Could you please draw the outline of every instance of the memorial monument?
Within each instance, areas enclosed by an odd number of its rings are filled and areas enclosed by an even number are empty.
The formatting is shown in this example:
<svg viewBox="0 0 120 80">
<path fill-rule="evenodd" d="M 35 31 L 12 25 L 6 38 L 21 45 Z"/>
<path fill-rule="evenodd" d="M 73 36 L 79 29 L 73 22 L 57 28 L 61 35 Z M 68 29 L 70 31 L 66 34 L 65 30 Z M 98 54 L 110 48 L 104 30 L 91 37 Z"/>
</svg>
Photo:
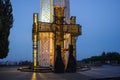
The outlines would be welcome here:
<svg viewBox="0 0 120 80">
<path fill-rule="evenodd" d="M 81 35 L 81 26 L 78 24 L 76 24 L 76 18 L 75 16 L 71 16 L 70 18 L 70 7 L 69 0 L 40 0 L 40 17 L 39 17 L 38 13 L 34 13 L 33 16 L 33 26 L 32 30 L 33 48 L 33 65 L 34 69 L 37 67 L 44 67 L 53 68 L 54 71 L 57 72 L 61 71 L 62 72 L 66 71 L 69 72 L 73 70 L 74 73 L 75 71 L 76 70 L 72 69 L 76 67 L 76 40 L 79 35 Z M 57 70 L 60 69 L 62 70 Z M 70 66 L 71 65 L 73 66 Z"/>
</svg>

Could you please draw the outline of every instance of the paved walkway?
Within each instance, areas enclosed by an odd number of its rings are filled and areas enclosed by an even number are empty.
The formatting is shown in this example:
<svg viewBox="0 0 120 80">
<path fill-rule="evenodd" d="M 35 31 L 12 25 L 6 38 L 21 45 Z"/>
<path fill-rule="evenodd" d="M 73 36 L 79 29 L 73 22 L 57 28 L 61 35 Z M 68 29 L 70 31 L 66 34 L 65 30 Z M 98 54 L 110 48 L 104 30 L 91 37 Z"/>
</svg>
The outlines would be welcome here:
<svg viewBox="0 0 120 80">
<path fill-rule="evenodd" d="M 16 67 L 11 68 L 5 67 L 7 68 L 1 68 L 0 66 L 0 80 L 92 80 L 90 79 L 94 80 L 120 80 L 120 71 L 120 66 L 111 66 L 105 65 L 101 67 L 96 67 L 90 69 L 92 70 L 84 71 L 77 70 L 77 72 L 75 73 L 65 73 L 59 74 L 50 72 L 48 73 L 43 73 L 27 72 L 22 72 L 18 71 Z M 113 79 L 113 77 L 119 77 L 119 78 L 115 78 Z M 100 78 L 102 79 L 97 79 Z"/>
<path fill-rule="evenodd" d="M 103 78 L 116 77 L 120 77 L 120 66 L 112 66 L 108 65 L 104 65 L 100 67 L 94 67 L 90 69 L 92 70 L 84 71 L 78 71 L 78 73 L 88 76 L 96 78 Z"/>
<path fill-rule="evenodd" d="M 18 68 L 0 68 L 0 80 L 90 80 L 91 78 L 92 77 L 88 77 L 82 74 L 78 73 L 63 73 L 59 74 L 50 72 L 48 73 L 42 73 L 28 72 L 21 72 L 16 69 Z"/>
</svg>

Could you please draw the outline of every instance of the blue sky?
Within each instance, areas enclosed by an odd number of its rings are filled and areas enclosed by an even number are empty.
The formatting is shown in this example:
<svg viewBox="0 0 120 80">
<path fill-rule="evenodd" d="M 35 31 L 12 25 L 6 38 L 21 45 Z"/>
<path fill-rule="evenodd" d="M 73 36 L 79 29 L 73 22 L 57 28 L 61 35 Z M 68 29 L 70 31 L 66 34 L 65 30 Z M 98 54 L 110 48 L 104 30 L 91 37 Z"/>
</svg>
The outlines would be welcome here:
<svg viewBox="0 0 120 80">
<path fill-rule="evenodd" d="M 108 52 L 117 51 L 115 52 L 120 52 L 120 0 L 70 0 L 70 12 L 71 16 L 76 16 L 77 18 L 77 23 L 82 25 L 82 35 L 78 37 L 77 42 L 77 60 L 81 60 L 81 59 L 89 57 L 95 55 L 100 55 L 103 51 Z M 11 28 L 11 33 L 9 38 L 10 44 L 9 48 L 10 50 L 10 51 L 7 58 L 2 60 L 4 60 L 4 61 L 8 60 L 13 61 L 31 60 L 32 61 L 32 21 L 33 23 L 32 17 L 33 19 L 33 13 L 39 13 L 40 11 L 40 0 L 11 0 L 13 8 L 14 22 L 12 30 Z"/>
</svg>

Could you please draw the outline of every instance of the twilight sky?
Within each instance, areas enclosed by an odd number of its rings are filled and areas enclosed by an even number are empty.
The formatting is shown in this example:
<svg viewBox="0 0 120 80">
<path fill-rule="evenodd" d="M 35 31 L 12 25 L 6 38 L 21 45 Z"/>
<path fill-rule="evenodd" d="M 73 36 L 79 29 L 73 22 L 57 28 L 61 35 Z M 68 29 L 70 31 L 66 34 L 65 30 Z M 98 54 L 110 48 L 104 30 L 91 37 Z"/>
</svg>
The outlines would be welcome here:
<svg viewBox="0 0 120 80">
<path fill-rule="evenodd" d="M 95 55 L 100 55 L 103 51 L 108 52 L 110 52 L 115 51 L 120 53 L 120 0 L 70 0 L 70 11 L 71 16 L 76 16 L 77 18 L 77 23 L 82 25 L 82 36 L 79 36 L 77 40 L 77 60 L 81 60 L 81 59 L 89 57 Z M 10 44 L 9 48 L 10 50 L 10 51 L 7 58 L 0 61 L 8 61 L 6 60 L 13 61 L 32 60 L 32 25 L 33 19 L 32 21 L 33 15 L 33 13 L 39 13 L 40 11 L 40 0 L 11 0 L 11 1 L 13 8 L 14 22 L 12 30 L 11 28 L 11 33 L 9 38 Z"/>
</svg>

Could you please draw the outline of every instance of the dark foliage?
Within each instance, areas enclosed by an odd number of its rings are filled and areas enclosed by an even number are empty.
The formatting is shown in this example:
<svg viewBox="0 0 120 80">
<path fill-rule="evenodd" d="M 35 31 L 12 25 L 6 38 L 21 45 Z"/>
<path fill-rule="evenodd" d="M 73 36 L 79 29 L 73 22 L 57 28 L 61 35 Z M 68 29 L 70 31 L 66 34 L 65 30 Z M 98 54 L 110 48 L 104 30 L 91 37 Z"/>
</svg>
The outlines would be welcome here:
<svg viewBox="0 0 120 80">
<path fill-rule="evenodd" d="M 110 52 L 106 53 L 104 52 L 99 56 L 92 56 L 91 58 L 83 59 L 82 61 L 86 63 L 90 63 L 99 62 L 103 64 L 108 63 L 115 63 L 120 64 L 120 54 L 117 52 Z"/>
<path fill-rule="evenodd" d="M 66 71 L 67 72 L 76 72 L 76 60 L 73 55 L 73 46 L 71 45 L 69 45 L 69 57 L 67 66 Z"/>
<path fill-rule="evenodd" d="M 12 6 L 10 0 L 0 0 L 0 58 L 2 59 L 7 57 L 9 50 L 9 42 L 8 38 L 10 33 L 10 28 L 12 27 L 13 21 Z"/>
<path fill-rule="evenodd" d="M 21 66 L 28 66 L 32 65 L 32 62 L 28 61 L 21 61 L 21 63 L 20 61 L 18 65 Z"/>
<path fill-rule="evenodd" d="M 61 55 L 61 48 L 58 44 L 56 47 L 56 53 L 57 53 L 54 66 L 54 72 L 57 73 L 64 73 L 64 65 Z"/>
</svg>

